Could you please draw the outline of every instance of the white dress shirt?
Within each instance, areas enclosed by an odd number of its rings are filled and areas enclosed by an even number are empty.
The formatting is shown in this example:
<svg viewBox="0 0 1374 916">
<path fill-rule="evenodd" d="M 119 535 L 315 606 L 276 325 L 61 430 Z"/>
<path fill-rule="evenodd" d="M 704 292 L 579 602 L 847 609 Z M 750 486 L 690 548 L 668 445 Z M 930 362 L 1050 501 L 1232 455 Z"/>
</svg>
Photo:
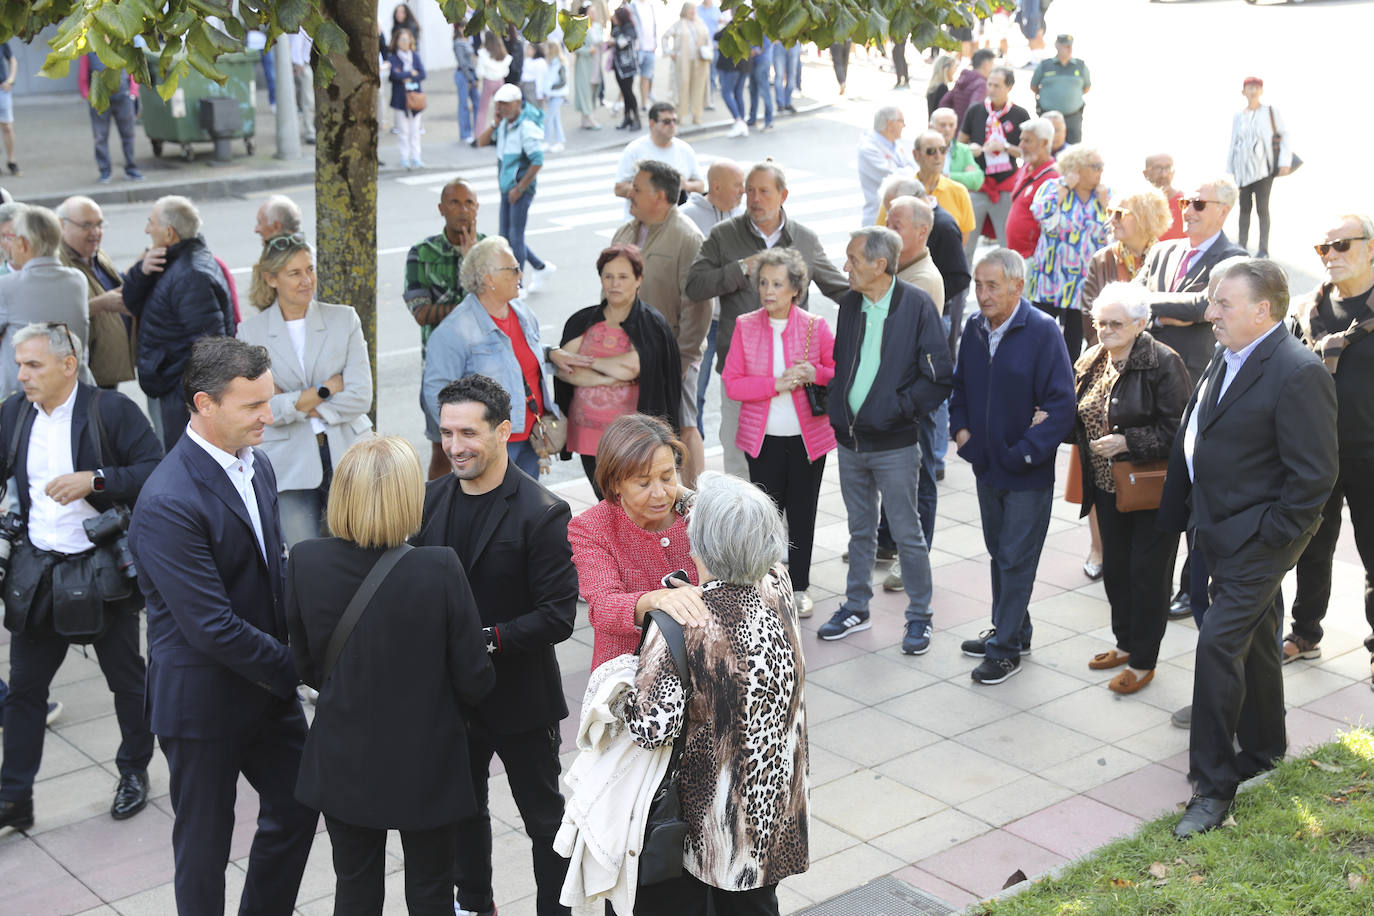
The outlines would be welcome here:
<svg viewBox="0 0 1374 916">
<path fill-rule="evenodd" d="M 196 433 L 188 423 L 186 431 L 188 437 L 207 452 L 224 470 L 233 487 L 243 500 L 254 530 L 261 552 L 266 560 L 266 551 L 261 517 L 252 481 L 254 477 L 254 457 L 251 447 L 245 447 L 236 454 L 230 453 L 212 444 Z"/>
<path fill-rule="evenodd" d="M 1198 430 L 1198 415 L 1203 405 L 1210 399 L 1212 386 L 1219 384 L 1221 388 L 1215 399 L 1218 405 L 1232 382 L 1248 358 L 1260 343 L 1285 324 L 1281 321 L 1241 350 L 1234 352 L 1226 348 L 1222 354 L 1225 366 L 1224 370 L 1219 376 L 1211 379 L 1207 390 L 1200 392 L 1185 432 L 1184 449 L 1190 480 L 1194 478 L 1193 459 L 1195 443 Z"/>
<path fill-rule="evenodd" d="M 35 412 L 29 443 L 26 467 L 29 483 L 30 508 L 27 523 L 29 542 L 39 549 L 66 554 L 78 554 L 95 547 L 85 533 L 82 521 L 98 517 L 100 513 L 83 498 L 62 506 L 46 494 L 45 489 L 54 478 L 74 472 L 71 425 L 78 387 L 74 385 L 69 398 L 49 414 L 36 404 L 31 407 Z"/>
</svg>

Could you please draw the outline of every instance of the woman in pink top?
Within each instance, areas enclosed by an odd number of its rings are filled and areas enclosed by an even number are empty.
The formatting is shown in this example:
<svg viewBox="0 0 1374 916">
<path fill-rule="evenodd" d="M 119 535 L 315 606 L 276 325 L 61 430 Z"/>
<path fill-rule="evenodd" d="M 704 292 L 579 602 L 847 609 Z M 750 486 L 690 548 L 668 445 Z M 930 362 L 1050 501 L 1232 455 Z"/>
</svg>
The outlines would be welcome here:
<svg viewBox="0 0 1374 916">
<path fill-rule="evenodd" d="M 741 316 L 737 321 L 722 375 L 726 396 L 741 402 L 736 445 L 746 453 L 751 480 L 773 499 L 786 516 L 789 535 L 788 567 L 795 594 L 795 606 L 799 617 L 810 617 L 814 605 L 808 591 L 817 504 L 827 454 L 836 448 L 836 439 L 825 414 L 813 415 L 806 386 L 812 385 L 821 396 L 835 373 L 833 334 L 824 319 L 795 306 L 810 280 L 801 254 L 790 248 L 772 248 L 758 254 L 755 283 L 763 308 Z"/>
<path fill-rule="evenodd" d="M 637 651 L 644 613 L 661 608 L 685 626 L 703 626 L 708 618 L 686 532 L 691 493 L 679 484 L 678 473 L 686 448 L 663 420 L 641 414 L 620 416 L 608 425 L 599 444 L 595 479 L 605 498 L 570 521 L 568 532 L 582 596 L 587 600 L 594 636 L 592 669 L 609 659 Z M 681 569 L 687 581 L 665 588 L 663 578 Z"/>
</svg>

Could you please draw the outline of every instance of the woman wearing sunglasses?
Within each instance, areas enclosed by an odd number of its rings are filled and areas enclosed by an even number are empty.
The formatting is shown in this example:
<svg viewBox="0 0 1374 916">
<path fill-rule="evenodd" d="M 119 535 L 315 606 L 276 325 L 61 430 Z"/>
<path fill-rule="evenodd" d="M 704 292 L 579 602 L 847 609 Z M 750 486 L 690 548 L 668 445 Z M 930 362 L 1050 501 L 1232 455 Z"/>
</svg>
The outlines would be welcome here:
<svg viewBox="0 0 1374 916">
<path fill-rule="evenodd" d="M 1227 170 L 1233 175 L 1240 190 L 1238 245 L 1247 247 L 1252 206 L 1257 211 L 1259 223 L 1259 237 L 1257 257 L 1267 258 L 1270 226 L 1269 201 L 1273 178 L 1288 175 L 1291 169 L 1292 156 L 1282 119 L 1272 106 L 1260 104 L 1264 83 L 1259 77 L 1245 77 L 1242 90 L 1247 105 L 1233 117 L 1233 121 Z M 1276 138 L 1278 142 L 1277 161 L 1273 161 Z"/>
<path fill-rule="evenodd" d="M 244 320 L 236 332 L 239 339 L 268 348 L 275 391 L 270 403 L 273 421 L 264 431 L 262 447 L 276 471 L 282 524 L 287 546 L 325 535 L 325 514 L 334 465 L 354 441 L 372 431 L 367 412 L 373 399 L 372 377 L 359 317 L 351 306 L 316 302 L 316 278 L 312 250 L 301 234 L 269 237 L 252 275 L 251 302 L 260 312 Z"/>
</svg>

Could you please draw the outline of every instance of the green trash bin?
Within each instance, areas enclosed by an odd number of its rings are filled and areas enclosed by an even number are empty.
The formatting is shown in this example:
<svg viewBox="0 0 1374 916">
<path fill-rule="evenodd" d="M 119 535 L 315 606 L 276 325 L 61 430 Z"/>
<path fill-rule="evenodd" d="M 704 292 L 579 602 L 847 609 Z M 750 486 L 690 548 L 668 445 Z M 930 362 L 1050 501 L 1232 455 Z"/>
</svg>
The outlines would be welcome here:
<svg viewBox="0 0 1374 916">
<path fill-rule="evenodd" d="M 160 156 L 166 142 L 180 144 L 183 158 L 189 161 L 194 157 L 193 143 L 213 143 L 215 138 L 202 126 L 200 99 L 206 98 L 229 97 L 238 101 L 242 125 L 231 137 L 244 140 L 246 151 L 250 156 L 254 153 L 256 85 L 255 78 L 260 52 L 254 50 L 241 53 L 226 54 L 217 59 L 217 66 L 228 78 L 223 86 L 209 79 L 195 69 L 179 81 L 177 88 L 169 99 L 164 100 L 154 87 L 144 87 L 139 96 L 142 122 L 155 156 Z M 149 70 L 156 74 L 157 56 L 148 52 Z"/>
</svg>

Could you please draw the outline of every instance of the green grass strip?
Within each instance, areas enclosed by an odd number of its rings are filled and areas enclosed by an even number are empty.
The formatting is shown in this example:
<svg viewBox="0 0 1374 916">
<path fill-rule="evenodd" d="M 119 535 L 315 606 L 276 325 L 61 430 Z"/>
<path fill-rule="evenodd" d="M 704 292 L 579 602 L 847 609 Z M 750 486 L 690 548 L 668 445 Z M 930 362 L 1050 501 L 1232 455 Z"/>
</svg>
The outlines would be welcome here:
<svg viewBox="0 0 1374 916">
<path fill-rule="evenodd" d="M 1136 833 L 1067 866 L 1059 875 L 1035 882 L 1023 892 L 971 908 L 988 916 L 1092 916 L 1096 914 L 1188 914 L 1192 916 L 1237 916 L 1241 914 L 1290 914 L 1342 916 L 1374 913 L 1374 737 L 1371 730 L 1360 727 L 1296 759 L 1285 761 L 1262 783 L 1239 794 L 1232 809 L 1233 823 L 1183 842 L 1171 836 L 1180 814 L 1167 815 L 1141 826 Z"/>
</svg>

